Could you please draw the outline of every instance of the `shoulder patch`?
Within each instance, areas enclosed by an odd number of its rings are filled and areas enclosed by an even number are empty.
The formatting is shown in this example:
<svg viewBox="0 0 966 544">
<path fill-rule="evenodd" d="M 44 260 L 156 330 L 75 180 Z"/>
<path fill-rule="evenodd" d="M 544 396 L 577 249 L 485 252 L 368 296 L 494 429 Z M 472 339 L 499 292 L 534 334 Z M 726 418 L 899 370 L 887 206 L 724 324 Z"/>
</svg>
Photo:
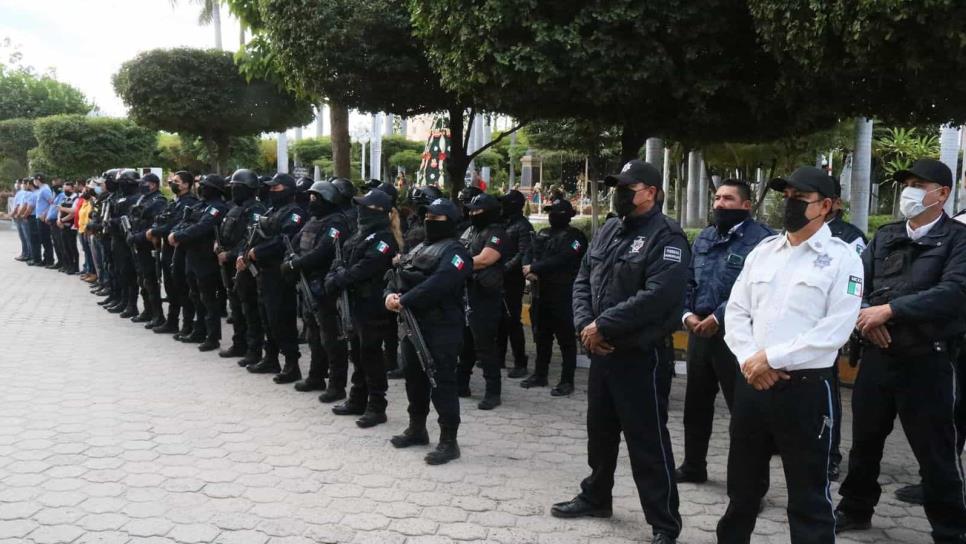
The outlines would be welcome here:
<svg viewBox="0 0 966 544">
<path fill-rule="evenodd" d="M 375 246 L 377 251 L 378 251 L 383 254 L 387 254 L 390 250 L 390 246 L 386 243 L 383 241 L 379 241 L 379 243 Z"/>
<path fill-rule="evenodd" d="M 333 239 L 339 239 L 341 235 L 340 231 L 334 227 L 330 227 L 328 232 L 328 236 Z"/>
<path fill-rule="evenodd" d="M 579 240 L 574 240 L 570 246 L 573 251 L 578 252 L 582 246 Z"/>
<path fill-rule="evenodd" d="M 290 217 L 290 219 L 293 223 L 297 224 L 301 224 L 302 220 L 302 216 L 296 213 L 292 213 Z"/>
<path fill-rule="evenodd" d="M 496 245 L 498 245 L 502 243 L 501 239 L 499 237 L 494 235 L 489 239 L 489 243 Z"/>
<path fill-rule="evenodd" d="M 211 216 L 215 218 L 219 217 L 219 216 L 221 212 L 216 208 L 212 206 L 213 207 L 210 207 L 208 212 Z"/>
<path fill-rule="evenodd" d="M 370 241 L 374 238 L 376 233 L 373 233 L 371 234 L 365 238 L 365 241 Z"/>
<path fill-rule="evenodd" d="M 663 259 L 667 261 L 675 262 L 679 263 L 682 262 L 682 253 L 681 249 L 676 247 L 670 246 L 665 246 L 663 254 Z"/>
<path fill-rule="evenodd" d="M 853 275 L 849 275 L 849 280 L 847 286 L 847 294 L 855 296 L 861 298 L 863 295 L 863 291 L 862 287 L 863 283 L 862 278 Z"/>
<path fill-rule="evenodd" d="M 453 266 L 458 270 L 462 270 L 464 267 L 464 260 L 458 255 L 454 255 L 451 261 L 452 266 Z"/>
</svg>

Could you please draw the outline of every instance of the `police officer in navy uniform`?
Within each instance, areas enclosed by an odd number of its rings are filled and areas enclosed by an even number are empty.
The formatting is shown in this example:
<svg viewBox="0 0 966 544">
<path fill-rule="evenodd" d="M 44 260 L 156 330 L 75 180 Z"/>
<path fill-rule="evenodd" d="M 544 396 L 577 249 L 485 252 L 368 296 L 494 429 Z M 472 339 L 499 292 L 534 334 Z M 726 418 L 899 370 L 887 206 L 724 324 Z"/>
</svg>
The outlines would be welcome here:
<svg viewBox="0 0 966 544">
<path fill-rule="evenodd" d="M 483 191 L 478 187 L 471 185 L 460 190 L 457 196 L 458 205 L 460 206 L 463 218 L 457 226 L 457 231 L 461 236 L 472 224 L 468 207 L 473 198 L 483 193 Z"/>
<path fill-rule="evenodd" d="M 409 405 L 409 426 L 390 441 L 396 449 L 429 444 L 429 438 L 426 423 L 431 401 L 437 412 L 440 429 L 440 438 L 436 450 L 426 454 L 425 461 L 431 465 L 446 463 L 460 456 L 457 435 L 460 422 L 460 409 L 457 388 L 457 358 L 462 345 L 465 319 L 462 298 L 466 282 L 472 274 L 472 257 L 458 240 L 456 227 L 461 217 L 460 209 L 450 200 L 439 198 L 425 208 L 425 240 L 400 259 L 396 278 L 398 283 L 387 286 L 385 305 L 391 312 L 405 308 L 412 311 L 434 362 L 433 375 L 436 387 L 431 387 L 430 380 L 417 355 L 410 336 L 402 339 L 402 352 Z"/>
<path fill-rule="evenodd" d="M 674 543 L 681 530 L 672 448 L 666 422 L 674 355 L 669 336 L 679 326 L 690 258 L 687 238 L 677 223 L 662 214 L 662 176 L 656 168 L 640 160 L 631 160 L 617 176 L 607 176 L 606 184 L 616 186 L 615 211 L 619 217 L 608 220 L 596 235 L 582 261 L 574 287 L 574 323 L 592 359 L 588 387 L 588 463 L 593 471 L 581 484 L 581 493 L 569 501 L 553 505 L 552 514 L 557 517 L 611 517 L 612 491 L 622 431 L 626 441 L 634 477 L 646 519 L 653 529 L 653 542 Z"/>
<path fill-rule="evenodd" d="M 472 224 L 462 235 L 460 241 L 470 252 L 473 258 L 473 274 L 467 285 L 468 318 L 471 338 L 465 342 L 460 359 L 458 376 L 459 394 L 464 397 L 470 396 L 469 382 L 475 363 L 481 366 L 486 386 L 484 396 L 478 405 L 479 409 L 490 410 L 502 404 L 501 395 L 501 375 L 497 342 L 499 322 L 503 311 L 502 289 L 504 276 L 503 255 L 506 233 L 500 220 L 501 210 L 500 202 L 492 195 L 481 193 L 474 197 L 467 206 Z"/>
<path fill-rule="evenodd" d="M 142 293 L 144 300 L 144 311 L 138 316 L 131 318 L 133 322 L 147 323 L 146 328 L 150 328 L 151 324 L 159 324 L 164 320 L 159 277 L 154 255 L 156 248 L 154 242 L 146 238 L 147 231 L 153 226 L 154 222 L 167 206 L 168 202 L 160 192 L 160 179 L 152 172 L 142 177 L 140 181 L 145 191 L 136 204 L 132 213 L 133 217 L 130 243 L 136 250 Z"/>
<path fill-rule="evenodd" d="M 387 336 L 395 331 L 396 325 L 393 314 L 385 308 L 383 294 L 386 274 L 399 247 L 395 234 L 391 231 L 389 213 L 393 205 L 391 196 L 378 189 L 371 189 L 363 197 L 353 197 L 358 207 L 358 228 L 343 249 L 344 265 L 330 271 L 325 280 L 325 295 L 335 298 L 344 290 L 348 292 L 354 330 L 350 342 L 355 342 L 358 350 L 351 379 L 352 386 L 345 402 L 334 407 L 332 411 L 337 415 L 361 415 L 356 424 L 363 429 L 386 423 L 386 392 L 388 387 L 382 346 Z"/>
<path fill-rule="evenodd" d="M 111 254 L 115 273 L 111 275 L 116 278 L 117 291 L 119 295 L 117 304 L 107 309 L 110 313 L 119 313 L 121 318 L 130 318 L 138 315 L 137 301 L 138 293 L 134 258 L 121 223 L 121 218 L 128 216 L 131 209 L 135 204 L 138 198 L 137 193 L 140 176 L 136 171 L 128 169 L 118 173 L 116 179 L 119 192 L 111 207 L 109 223 L 111 235 Z"/>
<path fill-rule="evenodd" d="M 194 184 L 194 175 L 186 171 L 178 171 L 169 178 L 168 185 L 175 197 L 146 233 L 146 237 L 162 246 L 162 274 L 165 284 L 165 291 L 169 304 L 167 318 L 163 324 L 152 329 L 157 334 L 169 334 L 174 333 L 176 338 L 189 336 L 192 332 L 195 310 L 188 293 L 185 264 L 185 249 L 176 247 L 167 242 L 167 238 L 182 220 L 187 210 L 198 201 L 191 190 Z M 179 331 L 179 320 L 183 316 L 182 326 Z"/>
<path fill-rule="evenodd" d="M 904 185 L 899 208 L 906 220 L 881 226 L 863 255 L 867 283 L 857 327 L 867 342 L 852 396 L 853 434 L 848 473 L 839 491 L 842 498 L 837 508 L 837 531 L 868 529 L 881 492 L 878 477 L 885 440 L 892 430 L 897 415 L 921 470 L 925 509 L 935 542 L 966 542 L 966 487 L 960 455 L 956 410 L 962 401 L 956 359 L 966 328 L 966 226 L 948 217 L 942 209 L 952 190 L 952 172 L 940 160 L 922 159 L 894 175 L 897 182 Z"/>
<path fill-rule="evenodd" d="M 498 334 L 499 358 L 500 366 L 505 368 L 505 362 L 508 340 L 513 353 L 514 365 L 506 375 L 510 378 L 522 378 L 527 376 L 527 358 L 525 340 L 521 319 L 523 294 L 526 282 L 522 270 L 523 266 L 531 262 L 531 243 L 535 232 L 531 222 L 522 214 L 527 199 L 520 191 L 511 190 L 501 198 L 501 202 L 506 239 L 504 247 L 504 308 Z"/>
<path fill-rule="evenodd" d="M 278 384 L 294 383 L 302 378 L 298 362 L 300 357 L 298 342 L 296 289 L 294 283 L 283 279 L 280 266 L 286 255 L 286 245 L 282 237 L 292 239 L 305 224 L 306 214 L 295 201 L 296 181 L 290 174 L 278 173 L 270 180 L 262 184 L 267 187 L 266 198 L 269 208 L 265 216 L 259 218 L 255 235 L 246 247 L 247 262 L 254 262 L 258 271 L 257 282 L 262 323 L 266 332 L 265 353 L 260 361 L 246 367 L 249 372 L 257 374 L 274 373 L 273 381 Z M 236 260 L 236 270 L 246 266 L 245 260 L 240 257 Z M 279 354 L 284 355 L 284 369 L 279 363 Z"/>
<path fill-rule="evenodd" d="M 865 233 L 859 228 L 843 219 L 844 212 L 841 194 L 842 190 L 840 180 L 833 176 L 834 186 L 833 211 L 827 224 L 833 236 L 847 243 L 855 250 L 857 254 L 861 255 L 868 243 Z"/>
<path fill-rule="evenodd" d="M 199 320 L 203 320 L 204 336 L 197 329 L 184 341 L 191 342 L 201 340 L 198 350 L 203 352 L 217 350 L 220 346 L 221 335 L 220 308 L 218 301 L 218 287 L 221 282 L 217 257 L 213 251 L 216 233 L 227 211 L 228 207 L 223 197 L 226 182 L 222 176 L 215 174 L 208 174 L 202 178 L 199 190 L 202 199 L 193 207 L 192 220 L 184 222 L 169 235 L 168 242 L 177 247 L 183 244 L 186 251 L 186 262 L 189 292 L 195 306 L 197 328 Z"/>
<path fill-rule="evenodd" d="M 221 358 L 239 358 L 238 365 L 245 367 L 258 362 L 261 357 L 264 340 L 264 330 L 260 315 L 256 280 L 247 266 L 237 269 L 236 262 L 245 250 L 245 245 L 253 230 L 253 226 L 267 211 L 266 206 L 256 198 L 261 185 L 256 174 L 249 169 L 239 169 L 232 174 L 229 184 L 232 206 L 225 215 L 220 228 L 221 246 L 217 254 L 219 265 L 224 268 L 232 286 L 228 293 L 228 300 L 231 311 L 233 332 L 232 345 L 218 353 Z"/>
<path fill-rule="evenodd" d="M 733 285 L 744 265 L 745 258 L 761 240 L 775 233 L 750 217 L 752 191 L 747 182 L 726 178 L 716 190 L 713 208 L 713 224 L 700 232 L 692 248 L 688 288 L 685 298 L 682 322 L 690 334 L 687 352 L 687 378 L 684 413 L 684 431 L 685 453 L 683 462 L 676 472 L 677 482 L 703 483 L 707 480 L 706 457 L 714 419 L 714 402 L 720 388 L 730 411 L 732 405 L 735 380 L 739 373 L 738 362 L 724 340 L 725 309 Z"/>
<path fill-rule="evenodd" d="M 551 391 L 551 396 L 565 396 L 573 393 L 576 362 L 576 335 L 573 317 L 573 285 L 583 257 L 587 249 L 587 240 L 583 232 L 569 224 L 576 212 L 568 200 L 561 198 L 544 207 L 550 226 L 541 230 L 536 236 L 532 248 L 532 263 L 523 266 L 522 273 L 536 282 L 531 284 L 531 289 L 538 289 L 536 304 L 530 307 L 531 321 L 535 323 L 536 360 L 533 374 L 520 382 L 521 387 L 526 388 L 547 386 L 549 367 L 555 337 L 560 349 L 563 364 L 559 382 Z"/>
<path fill-rule="evenodd" d="M 337 244 L 342 244 L 348 231 L 341 208 L 343 198 L 334 185 L 327 181 L 318 181 L 308 190 L 309 198 L 308 208 L 311 218 L 292 242 L 298 254 L 287 259 L 283 264 L 283 273 L 292 274 L 303 273 L 318 304 L 321 321 L 304 307 L 302 317 L 306 324 L 307 338 L 311 354 L 308 376 L 294 385 L 295 389 L 302 392 L 326 390 L 325 376 L 329 377 L 332 396 L 339 392 L 344 398 L 347 379 L 347 340 L 339 335 L 336 299 L 324 293 L 324 281 L 334 262 Z"/>
<path fill-rule="evenodd" d="M 421 186 L 413 189 L 409 196 L 409 203 L 411 204 L 413 213 L 407 218 L 408 226 L 404 233 L 404 239 L 405 245 L 404 249 L 407 253 L 424 241 L 425 237 L 424 221 L 427 208 L 431 203 L 438 199 L 443 198 L 442 192 L 436 186 Z M 457 236 L 462 233 L 458 231 Z"/>
</svg>

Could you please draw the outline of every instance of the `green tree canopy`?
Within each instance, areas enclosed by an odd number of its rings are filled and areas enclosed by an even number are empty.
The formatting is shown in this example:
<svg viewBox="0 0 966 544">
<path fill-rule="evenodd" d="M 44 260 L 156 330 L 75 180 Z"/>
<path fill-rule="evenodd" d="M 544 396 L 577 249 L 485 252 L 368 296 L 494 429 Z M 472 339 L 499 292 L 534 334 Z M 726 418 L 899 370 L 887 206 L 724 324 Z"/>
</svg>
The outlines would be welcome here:
<svg viewBox="0 0 966 544">
<path fill-rule="evenodd" d="M 168 50 L 155 50 L 143 53 L 134 59 L 125 63 L 114 77 L 114 87 L 129 108 L 131 117 L 137 122 L 147 127 L 201 137 L 208 149 L 212 168 L 220 171 L 232 153 L 232 137 L 251 136 L 264 132 L 284 130 L 289 127 L 307 124 L 313 117 L 311 104 L 279 89 L 274 83 L 258 79 L 247 81 L 239 72 L 230 53 L 211 50 L 180 48 Z"/>
<path fill-rule="evenodd" d="M 37 119 L 34 130 L 38 145 L 31 153 L 31 168 L 42 169 L 48 174 L 69 177 L 88 177 L 114 167 L 135 167 L 148 165 L 153 156 L 157 143 L 157 132 L 137 125 L 130 120 L 104 117 L 92 118 L 81 115 L 60 115 Z"/>
<path fill-rule="evenodd" d="M 0 158 L 13 160 L 23 166 L 27 166 L 27 152 L 38 144 L 34 134 L 34 120 L 19 118 L 0 121 Z"/>
<path fill-rule="evenodd" d="M 87 114 L 92 108 L 81 91 L 65 83 L 60 82 L 49 76 L 38 76 L 29 68 L 17 67 L 11 68 L 0 63 L 0 120 L 16 118 L 36 118 L 59 114 Z"/>
</svg>

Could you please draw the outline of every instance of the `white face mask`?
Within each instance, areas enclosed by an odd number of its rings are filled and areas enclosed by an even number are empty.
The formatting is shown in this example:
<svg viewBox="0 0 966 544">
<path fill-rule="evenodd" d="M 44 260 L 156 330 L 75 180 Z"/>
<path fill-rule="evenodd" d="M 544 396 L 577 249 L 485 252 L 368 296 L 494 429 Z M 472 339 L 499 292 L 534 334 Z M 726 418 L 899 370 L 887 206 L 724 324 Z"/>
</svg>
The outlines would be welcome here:
<svg viewBox="0 0 966 544">
<path fill-rule="evenodd" d="M 930 207 L 935 206 L 938 202 L 926 206 L 923 202 L 924 198 L 927 194 L 941 190 L 941 187 L 932 191 L 927 191 L 921 188 L 913 187 L 907 187 L 903 189 L 900 198 L 900 211 L 906 219 L 911 219 L 916 217 L 927 211 Z"/>
</svg>

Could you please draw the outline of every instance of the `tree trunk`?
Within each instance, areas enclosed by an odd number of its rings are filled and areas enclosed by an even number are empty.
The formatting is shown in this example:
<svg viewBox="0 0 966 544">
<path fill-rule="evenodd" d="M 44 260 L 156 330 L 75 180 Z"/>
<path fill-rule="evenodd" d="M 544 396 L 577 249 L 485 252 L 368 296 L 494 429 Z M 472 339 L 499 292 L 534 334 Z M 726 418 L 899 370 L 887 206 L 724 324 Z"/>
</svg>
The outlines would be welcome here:
<svg viewBox="0 0 966 544">
<path fill-rule="evenodd" d="M 464 147 L 463 136 L 464 110 L 462 106 L 454 106 L 449 109 L 450 147 L 450 152 L 447 158 L 446 168 L 450 183 L 450 196 L 455 199 L 464 186 L 464 178 L 469 162 L 466 148 Z"/>
<path fill-rule="evenodd" d="M 347 108 L 339 103 L 329 102 L 331 140 L 333 163 L 333 176 L 351 179 L 351 146 L 349 132 L 349 113 Z"/>
<path fill-rule="evenodd" d="M 208 164 L 211 173 L 222 173 L 230 155 L 230 141 L 229 137 L 221 135 L 213 135 L 202 138 L 208 152 L 209 158 Z"/>
<path fill-rule="evenodd" d="M 851 187 L 850 218 L 852 223 L 864 232 L 868 231 L 869 201 L 871 186 L 871 151 L 873 132 L 873 120 L 859 116 L 856 120 L 855 147 L 851 178 Z"/>
<path fill-rule="evenodd" d="M 624 123 L 621 138 L 621 160 L 622 164 L 634 159 L 638 159 L 640 150 L 646 141 L 647 137 L 646 131 L 640 128 L 638 124 L 629 121 Z"/>
<path fill-rule="evenodd" d="M 246 43 L 246 27 L 244 23 L 240 21 L 239 32 L 239 43 L 240 47 L 244 47 Z"/>
<path fill-rule="evenodd" d="M 215 48 L 219 50 L 223 50 L 220 11 L 220 0 L 211 0 L 212 4 L 212 21 L 215 34 Z"/>
</svg>

